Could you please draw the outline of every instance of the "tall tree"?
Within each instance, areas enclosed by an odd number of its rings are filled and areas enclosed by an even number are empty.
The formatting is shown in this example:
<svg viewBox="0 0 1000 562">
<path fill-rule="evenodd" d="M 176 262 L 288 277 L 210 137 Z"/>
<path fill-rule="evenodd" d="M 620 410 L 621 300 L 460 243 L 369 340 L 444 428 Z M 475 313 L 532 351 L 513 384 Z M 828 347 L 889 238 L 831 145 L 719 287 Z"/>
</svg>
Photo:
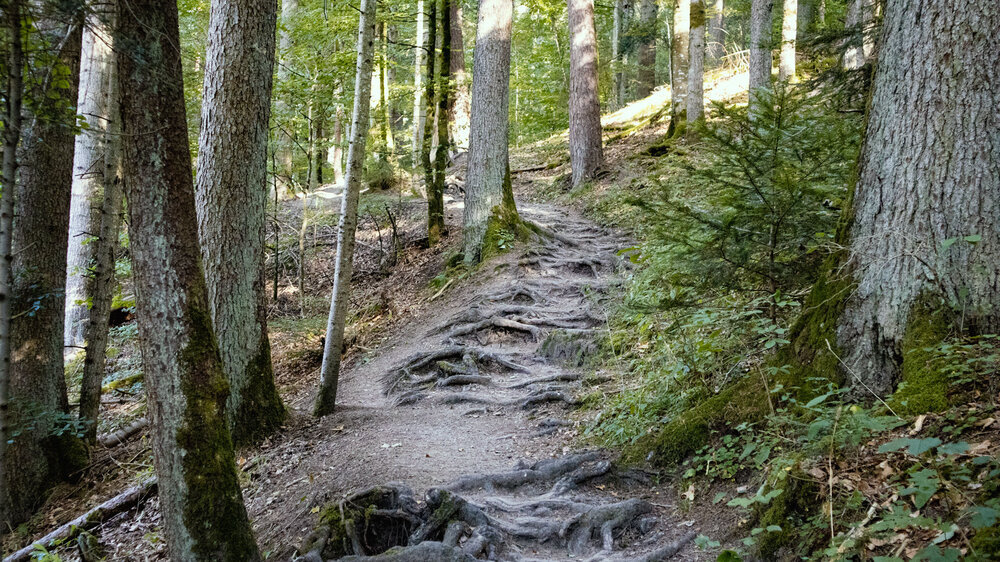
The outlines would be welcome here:
<svg viewBox="0 0 1000 562">
<path fill-rule="evenodd" d="M 570 43 L 569 143 L 572 173 L 572 185 L 577 186 L 591 178 L 604 162 L 598 88 L 598 55 L 593 0 L 568 0 L 568 19 Z"/>
<path fill-rule="evenodd" d="M 327 326 L 319 389 L 314 408 L 314 414 L 320 416 L 332 413 L 335 407 L 347 310 L 350 303 L 350 283 L 352 278 L 358 203 L 368 133 L 375 29 L 376 0 L 362 0 L 359 21 L 354 103 L 348 151 L 346 186 L 342 201 L 333 289 Z"/>
<path fill-rule="evenodd" d="M 478 263 L 483 256 L 490 228 L 499 229 L 519 223 L 511 182 L 508 151 L 509 135 L 509 86 L 513 0 L 481 0 L 479 6 L 473 74 L 470 141 L 463 222 L 464 256 L 466 263 Z"/>
<path fill-rule="evenodd" d="M 299 0 L 281 0 L 281 22 L 278 49 L 281 58 L 278 62 L 277 77 L 279 84 L 287 81 L 291 75 L 291 53 L 293 45 L 292 32 L 292 26 L 299 7 Z M 286 191 L 294 186 L 293 146 L 292 127 L 291 123 L 278 123 L 278 142 L 275 150 L 278 167 L 275 171 L 276 175 L 276 185 Z M 282 96 L 276 100 L 276 107 L 278 115 L 284 118 L 287 111 L 287 104 Z"/>
<path fill-rule="evenodd" d="M 450 141 L 449 126 L 451 47 L 451 0 L 441 0 L 439 11 L 441 15 L 440 25 L 441 33 L 441 48 L 438 56 L 437 97 L 436 115 L 438 136 L 438 145 L 436 149 L 432 184 L 428 186 L 428 236 L 429 244 L 436 244 L 445 233 L 444 208 L 445 175 L 449 157 Z"/>
<path fill-rule="evenodd" d="M 275 51 L 276 1 L 272 0 L 212 0 L 210 12 L 197 167 L 196 197 L 201 251 L 210 309 L 224 371 L 230 387 L 226 408 L 230 431 L 235 445 L 251 443 L 264 437 L 284 420 L 284 409 L 275 386 L 268 335 L 265 254 L 267 191 L 267 148 Z"/>
<path fill-rule="evenodd" d="M 89 422 L 87 437 L 90 442 L 95 441 L 100 403 L 101 386 L 104 375 L 110 311 L 115 283 L 114 252 L 117 244 L 123 195 L 120 174 L 120 117 L 118 113 L 118 91 L 113 48 L 113 38 L 115 3 L 111 0 L 100 5 L 99 10 L 88 16 L 83 35 L 78 113 L 86 117 L 89 126 L 76 137 L 75 145 L 67 272 L 67 302 L 65 336 L 66 345 L 86 345 L 80 395 L 79 418 Z"/>
<path fill-rule="evenodd" d="M 176 2 L 172 0 L 129 0 L 118 4 L 118 59 L 123 129 L 123 171 L 128 201 L 134 279 L 137 293 L 137 316 L 152 431 L 152 446 L 161 503 L 161 520 L 172 560 L 260 560 L 238 483 L 234 453 L 225 415 L 228 387 L 216 342 L 198 246 L 198 229 L 185 108 Z"/>
<path fill-rule="evenodd" d="M 411 177 L 411 186 L 415 191 L 420 184 L 420 173 L 422 152 L 424 144 L 424 132 L 426 113 L 424 74 L 424 64 L 427 49 L 425 45 L 427 38 L 425 4 L 426 0 L 417 0 L 416 33 L 414 51 L 414 91 L 413 126 L 411 152 L 413 165 L 413 171 Z"/>
<path fill-rule="evenodd" d="M 671 133 L 675 133 L 683 129 L 682 124 L 685 120 L 686 106 L 685 98 L 687 86 L 687 79 L 689 54 L 690 12 L 690 0 L 675 0 L 674 5 L 671 52 L 671 118 L 670 129 Z"/>
<path fill-rule="evenodd" d="M 9 387 L 11 360 L 11 305 L 13 280 L 11 266 L 13 260 L 12 245 L 12 233 L 14 210 L 14 189 L 17 167 L 17 148 L 20 142 L 22 122 L 23 78 L 24 57 L 21 30 L 22 0 L 10 0 L 3 11 L 4 45 L 6 69 L 4 99 L 3 128 L 2 191 L 0 195 L 0 485 L 0 526 L 6 527 L 12 520 L 6 467 L 7 443 L 10 438 L 9 413 Z"/>
<path fill-rule="evenodd" d="M 462 2 L 458 0 L 449 0 L 451 8 L 450 15 L 451 28 L 450 35 L 450 68 L 452 88 L 449 94 L 450 118 L 450 140 L 452 149 L 456 152 L 468 151 L 469 137 L 470 103 L 470 93 L 466 66 L 463 33 L 463 24 L 464 18 L 462 6 Z"/>
<path fill-rule="evenodd" d="M 996 333 L 1000 326 L 1000 293 L 996 280 L 1000 273 L 1000 215 L 995 212 L 1000 201 L 1000 145 L 995 138 L 1000 126 L 1000 70 L 994 58 L 1000 51 L 1000 35 L 980 31 L 1000 29 L 1000 3 L 971 0 L 888 0 L 863 149 L 861 154 L 850 231 L 850 260 L 854 282 L 839 322 L 836 340 L 844 351 L 843 362 L 875 392 L 884 393 L 900 380 L 911 381 L 907 392 L 921 392 L 920 374 L 926 369 L 924 347 L 938 344 L 952 328 L 947 319 L 953 317 L 957 329 L 972 327 L 975 333 Z M 910 410 L 931 409 L 946 399 L 947 381 L 923 387 L 924 397 L 910 401 Z"/>
<path fill-rule="evenodd" d="M 436 66 L 440 60 L 437 54 L 438 5 L 437 0 L 430 0 L 429 11 L 426 16 L 428 54 L 426 58 L 426 67 L 424 71 L 424 89 L 423 96 L 425 103 L 421 155 L 420 165 L 424 176 L 424 190 L 430 207 L 436 172 L 433 160 L 434 151 L 435 131 L 437 127 L 437 119 L 436 112 L 437 108 L 436 95 L 438 84 Z"/>
<path fill-rule="evenodd" d="M 751 7 L 749 61 L 749 87 L 751 99 L 755 91 L 761 88 L 770 88 L 773 62 L 772 47 L 772 32 L 774 0 L 752 0 Z"/>
<path fill-rule="evenodd" d="M 726 38 L 724 13 L 725 9 L 725 0 L 712 0 L 713 4 L 708 32 L 709 36 L 707 46 L 707 55 L 713 60 L 720 60 L 725 54 L 725 36 Z"/>
<path fill-rule="evenodd" d="M 692 124 L 703 118 L 704 104 L 704 65 L 706 53 L 705 41 L 706 33 L 706 13 L 704 0 L 691 0 L 691 28 L 687 104 L 687 118 Z"/>
<path fill-rule="evenodd" d="M 656 86 L 656 57 L 657 19 L 658 5 L 656 0 L 640 0 L 639 13 L 641 32 L 641 38 L 638 49 L 637 96 L 641 98 L 648 96 Z"/>
<path fill-rule="evenodd" d="M 783 7 L 782 30 L 779 69 L 779 80 L 794 80 L 796 72 L 796 45 L 798 18 L 798 0 L 784 0 Z"/>
<path fill-rule="evenodd" d="M 625 32 L 628 27 L 632 9 L 631 0 L 615 0 L 613 16 L 612 41 L 612 64 L 614 68 L 614 91 L 615 107 L 622 107 L 626 102 L 625 68 L 627 57 L 624 47 Z"/>
<path fill-rule="evenodd" d="M 64 363 L 63 333 L 65 309 L 66 261 L 69 225 L 76 105 L 78 91 L 83 15 L 79 3 L 37 5 L 33 11 L 33 43 L 26 63 L 34 70 L 25 84 L 25 96 L 32 101 L 27 107 L 19 155 L 19 179 L 12 185 L 16 211 L 13 231 L 11 353 L 8 424 L 21 430 L 8 446 L 3 462 L 11 516 L 16 522 L 25 519 L 44 499 L 46 490 L 61 478 L 87 461 L 81 442 L 64 433 L 58 437 L 57 424 L 69 415 Z"/>
<path fill-rule="evenodd" d="M 865 63 L 873 48 L 870 26 L 874 13 L 874 0 L 850 0 L 845 19 L 845 28 L 850 34 L 844 58 L 844 65 L 846 69 L 851 70 L 861 68 Z"/>
</svg>

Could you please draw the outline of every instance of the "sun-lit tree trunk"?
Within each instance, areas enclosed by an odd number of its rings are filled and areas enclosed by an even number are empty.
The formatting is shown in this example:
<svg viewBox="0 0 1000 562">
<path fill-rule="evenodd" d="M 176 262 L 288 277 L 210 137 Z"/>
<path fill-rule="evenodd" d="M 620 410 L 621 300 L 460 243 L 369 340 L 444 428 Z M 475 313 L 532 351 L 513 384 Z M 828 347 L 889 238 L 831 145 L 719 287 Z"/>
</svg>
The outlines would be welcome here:
<svg viewBox="0 0 1000 562">
<path fill-rule="evenodd" d="M 725 55 L 725 22 L 724 15 L 725 5 L 724 0 L 712 0 L 712 5 L 711 16 L 709 22 L 709 36 L 707 46 L 707 55 L 711 60 L 716 61 L 722 59 Z"/>
<path fill-rule="evenodd" d="M 277 70 L 277 77 L 278 83 L 285 83 L 290 78 L 291 59 L 290 55 L 293 44 L 291 28 L 299 6 L 299 0 L 281 0 L 281 11 L 280 18 L 282 24 L 278 41 L 278 51 L 280 55 Z M 277 184 L 281 190 L 286 192 L 294 187 L 294 179 L 293 150 L 294 140 L 291 135 L 291 123 L 282 122 L 278 124 L 276 155 L 278 166 L 276 171 L 277 177 Z M 279 96 L 276 101 L 277 114 L 280 119 L 287 119 L 287 103 L 283 97 Z"/>
<path fill-rule="evenodd" d="M 470 143 L 463 222 L 464 258 L 467 264 L 478 263 L 487 250 L 488 231 L 515 225 L 519 222 L 511 185 L 508 148 L 509 136 L 509 86 L 513 0 L 481 0 L 479 6 L 472 89 Z"/>
<path fill-rule="evenodd" d="M 40 6 L 33 22 L 38 34 L 28 54 L 27 67 L 48 76 L 34 82 L 25 93 L 35 102 L 26 108 L 21 146 L 18 151 L 19 177 L 13 187 L 15 207 L 12 272 L 11 366 L 9 385 L 9 427 L 23 430 L 8 445 L 4 460 L 12 519 L 23 522 L 45 499 L 45 492 L 62 477 L 87 462 L 82 443 L 67 434 L 57 437 L 53 431 L 69 414 L 63 347 L 65 307 L 66 262 L 73 169 L 75 107 L 77 98 L 83 21 L 52 6 Z M 51 79 L 64 72 L 65 80 Z"/>
<path fill-rule="evenodd" d="M 779 80 L 794 80 L 796 72 L 796 46 L 798 15 L 798 0 L 784 0 L 783 7 L 782 30 L 782 40 L 780 52 L 779 71 Z"/>
<path fill-rule="evenodd" d="M 568 17 L 570 45 L 569 143 L 572 173 L 572 186 L 577 186 L 590 179 L 603 166 L 602 131 L 600 117 L 600 105 L 598 89 L 598 53 L 594 17 L 593 0 L 568 0 Z"/>
<path fill-rule="evenodd" d="M 689 57 L 690 21 L 690 0 L 675 0 L 673 19 L 671 53 L 671 120 L 670 129 L 671 133 L 675 133 L 683 129 L 683 123 L 686 119 L 686 94 L 688 75 Z"/>
<path fill-rule="evenodd" d="M 314 408 L 314 415 L 321 416 L 334 412 L 335 407 L 347 311 L 350 304 L 350 283 L 352 278 L 358 203 L 369 123 L 369 119 L 375 28 L 376 0 L 362 0 L 359 22 L 354 103 L 349 142 L 346 184 L 342 202 L 332 297 L 327 326 L 319 389 Z"/>
<path fill-rule="evenodd" d="M 751 9 L 749 57 L 749 87 L 751 99 L 753 98 L 754 92 L 761 88 L 771 88 L 771 82 L 773 61 L 772 48 L 772 32 L 774 0 L 752 0 Z"/>
<path fill-rule="evenodd" d="M 451 10 L 450 14 L 451 28 L 450 45 L 451 49 L 450 64 L 452 88 L 449 95 L 450 113 L 450 145 L 453 151 L 459 153 L 468 151 L 469 142 L 470 98 L 469 82 L 466 68 L 463 29 L 463 16 L 462 2 L 455 0 L 450 0 Z"/>
<path fill-rule="evenodd" d="M 425 3 L 428 0 L 417 0 L 416 29 L 414 52 L 414 101 L 412 125 L 413 129 L 412 134 L 411 154 L 413 165 L 413 171 L 411 177 L 411 188 L 418 191 L 421 179 L 420 165 L 424 143 L 424 133 L 426 114 L 426 108 L 424 76 L 424 66 L 427 55 L 426 43 L 427 39 L 427 33 Z"/>
<path fill-rule="evenodd" d="M 334 117 L 332 145 L 328 153 L 328 163 L 330 164 L 334 177 L 334 183 L 339 186 L 343 185 L 344 176 L 343 165 L 343 109 L 338 105 L 334 113 Z"/>
<path fill-rule="evenodd" d="M 137 293 L 137 316 L 152 434 L 153 459 L 158 479 L 161 523 L 172 560 L 260 560 L 243 501 L 225 411 L 229 390 L 212 326 L 211 308 L 202 271 L 184 98 L 177 8 L 174 0 L 130 0 L 119 2 L 118 53 L 123 129 L 123 173 L 128 202 L 134 279 Z"/>
<path fill-rule="evenodd" d="M 226 410 L 234 445 L 257 442 L 280 425 L 284 418 L 284 409 L 275 386 L 268 335 L 265 257 L 267 191 L 267 147 L 275 48 L 276 1 L 272 0 L 212 0 L 210 13 L 197 167 L 196 198 L 203 267 L 208 290 L 208 300 L 224 370 L 230 389 Z"/>
<path fill-rule="evenodd" d="M 17 167 L 17 147 L 20 141 L 22 121 L 23 71 L 24 57 L 21 36 L 22 0 L 10 0 L 3 11 L 4 21 L 6 64 L 3 127 L 2 191 L 0 195 L 0 526 L 7 528 L 13 524 L 7 480 L 6 455 L 11 428 L 8 423 L 9 411 L 9 383 L 11 360 L 11 338 L 12 254 L 12 231 L 14 211 L 13 187 L 15 183 Z"/>
<path fill-rule="evenodd" d="M 938 344 L 953 328 L 989 335 L 1000 329 L 1000 215 L 996 211 L 1000 203 L 1000 145 L 995 138 L 1000 126 L 1000 70 L 994 57 L 1000 52 L 1000 35 L 981 31 L 1000 29 L 1000 3 L 971 0 L 888 0 L 865 138 L 853 203 L 853 225 L 850 231 L 850 261 L 856 285 L 841 316 L 837 336 L 847 366 L 878 394 L 890 391 L 900 378 L 911 381 L 913 393 L 921 382 L 915 379 L 924 367 L 922 348 Z M 947 392 L 947 380 L 942 380 L 919 404 L 909 403 L 911 411 L 939 403 Z M 935 309 L 954 311 L 955 327 L 931 311 Z"/>
<path fill-rule="evenodd" d="M 626 76 L 627 54 L 623 49 L 624 33 L 628 28 L 632 15 L 632 5 L 631 0 L 615 0 L 613 31 L 613 47 L 612 61 L 615 66 L 614 82 L 614 93 L 617 107 L 623 107 L 627 102 L 627 80 Z"/>
<path fill-rule="evenodd" d="M 437 98 L 437 108 L 436 112 L 438 139 L 438 145 L 436 149 L 432 184 L 428 185 L 428 240 L 430 245 L 436 244 L 445 233 L 444 212 L 444 197 L 446 168 L 449 160 L 450 137 L 449 132 L 449 104 L 451 86 L 450 79 L 451 53 L 451 17 L 450 0 L 442 0 L 438 10 L 441 15 L 440 27 L 441 33 L 441 48 L 438 55 Z"/>
<path fill-rule="evenodd" d="M 873 42 L 871 36 L 871 23 L 874 16 L 874 0 L 851 0 L 848 6 L 845 21 L 845 29 L 851 34 L 844 57 L 844 67 L 849 70 L 854 70 L 862 67 L 873 50 Z"/>
<path fill-rule="evenodd" d="M 65 334 L 65 345 L 86 345 L 80 394 L 79 419 L 90 422 L 86 432 L 90 443 L 96 439 L 102 381 L 104 376 L 110 311 L 115 283 L 114 253 L 118 240 L 123 193 L 120 178 L 120 117 L 118 113 L 118 91 L 113 49 L 114 2 L 105 2 L 99 11 L 89 16 L 83 37 L 78 113 L 87 117 L 89 127 L 76 136 L 67 271 L 67 304 Z"/>
<path fill-rule="evenodd" d="M 385 23 L 379 23 L 377 32 L 380 40 L 380 52 L 378 68 L 379 100 L 379 117 L 383 151 L 382 158 L 389 162 L 394 162 L 395 142 L 392 127 L 390 92 L 390 77 L 388 47 L 389 40 L 388 27 Z"/>
<path fill-rule="evenodd" d="M 687 98 L 687 119 L 693 124 L 703 118 L 704 104 L 704 67 L 706 52 L 705 44 L 706 28 L 706 13 L 704 0 L 691 0 L 691 25 L 689 71 Z"/>
<path fill-rule="evenodd" d="M 437 116 L 436 90 L 437 86 L 436 73 L 436 64 L 438 63 L 437 48 L 438 11 L 437 0 L 428 0 L 430 4 L 426 19 L 428 53 L 425 60 L 423 97 L 425 102 L 424 131 L 422 137 L 421 157 L 420 164 L 424 176 L 423 187 L 426 197 L 430 198 L 435 180 L 435 169 L 433 165 L 433 157 L 436 138 Z"/>
<path fill-rule="evenodd" d="M 637 97 L 642 98 L 648 96 L 656 86 L 656 58 L 657 18 L 658 6 L 656 0 L 640 0 L 639 11 L 640 24 L 642 28 L 641 39 L 638 48 Z"/>
</svg>

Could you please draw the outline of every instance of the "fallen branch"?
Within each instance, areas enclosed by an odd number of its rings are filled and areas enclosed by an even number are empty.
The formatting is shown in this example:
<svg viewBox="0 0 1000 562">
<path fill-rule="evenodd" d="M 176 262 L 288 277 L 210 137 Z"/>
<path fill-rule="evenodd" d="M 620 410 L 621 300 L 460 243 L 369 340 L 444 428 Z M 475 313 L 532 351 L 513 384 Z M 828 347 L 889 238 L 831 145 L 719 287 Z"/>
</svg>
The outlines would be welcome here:
<svg viewBox="0 0 1000 562">
<path fill-rule="evenodd" d="M 120 445 L 147 427 L 149 423 L 147 418 L 141 418 L 134 421 L 128 425 L 114 432 L 106 434 L 98 435 L 97 440 L 98 444 L 106 448 L 112 448 Z"/>
</svg>

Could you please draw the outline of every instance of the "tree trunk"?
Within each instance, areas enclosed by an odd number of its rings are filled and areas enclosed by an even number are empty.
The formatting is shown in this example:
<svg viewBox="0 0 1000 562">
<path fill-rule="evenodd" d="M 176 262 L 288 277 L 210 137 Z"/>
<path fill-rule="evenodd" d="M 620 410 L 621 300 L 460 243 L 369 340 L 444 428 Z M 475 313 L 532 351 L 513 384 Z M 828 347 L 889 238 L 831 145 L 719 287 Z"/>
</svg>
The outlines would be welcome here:
<svg viewBox="0 0 1000 562">
<path fill-rule="evenodd" d="M 358 203 L 368 130 L 374 43 L 376 0 L 362 0 L 359 22 L 354 104 L 349 146 L 346 184 L 342 201 L 332 299 L 327 326 L 319 390 L 314 409 L 314 415 L 320 416 L 332 413 L 335 407 L 346 317 L 350 301 L 350 284 L 352 275 Z"/>
<path fill-rule="evenodd" d="M 328 161 L 331 166 L 334 177 L 334 183 L 339 186 L 343 185 L 344 176 L 343 165 L 343 149 L 342 145 L 343 139 L 343 113 L 342 108 L 338 105 L 334 114 L 334 119 L 332 145 L 328 154 Z"/>
<path fill-rule="evenodd" d="M 64 366 L 64 336 L 66 265 L 73 169 L 75 106 L 78 93 L 82 24 L 73 14 L 42 12 L 34 22 L 39 36 L 26 62 L 31 69 L 47 69 L 45 77 L 34 83 L 34 91 L 28 94 L 36 103 L 27 109 L 18 161 L 20 177 L 13 187 L 16 210 L 13 233 L 11 348 L 12 356 L 9 385 L 9 428 L 23 428 L 6 450 L 5 467 L 11 514 L 15 521 L 25 520 L 45 498 L 45 492 L 56 481 L 87 462 L 81 443 L 67 434 L 57 437 L 54 431 L 69 411 Z M 52 80 L 58 69 L 66 70 L 65 80 Z"/>
<path fill-rule="evenodd" d="M 675 0 L 673 19 L 673 35 L 671 49 L 671 83 L 672 87 L 671 94 L 672 107 L 670 128 L 671 132 L 680 131 L 682 123 L 686 120 L 686 97 L 690 31 L 690 0 Z"/>
<path fill-rule="evenodd" d="M 281 0 L 281 23 L 278 49 L 281 57 L 277 69 L 277 79 L 280 84 L 287 81 L 290 75 L 292 40 L 292 23 L 299 6 L 299 0 Z M 276 150 L 278 163 L 278 168 L 275 172 L 277 179 L 277 184 L 283 192 L 294 188 L 293 140 L 290 123 L 279 123 L 278 138 Z M 277 113 L 280 119 L 286 119 L 288 110 L 286 101 L 283 96 L 279 96 L 276 102 Z"/>
<path fill-rule="evenodd" d="M 772 49 L 772 32 L 774 0 L 752 0 L 751 11 L 749 57 L 749 89 L 752 102 L 756 90 L 763 88 L 770 88 L 773 62 Z"/>
<path fill-rule="evenodd" d="M 433 184 L 428 186 L 428 238 L 430 246 L 436 244 L 446 232 L 444 221 L 444 197 L 446 169 L 449 159 L 449 116 L 451 49 L 451 15 L 450 0 L 441 0 L 440 12 L 441 16 L 440 28 L 442 33 L 441 40 L 441 49 L 439 54 L 437 85 L 438 95 L 436 116 L 437 120 L 438 144 L 435 156 Z"/>
<path fill-rule="evenodd" d="M 80 393 L 79 419 L 91 422 L 86 431 L 90 443 L 96 440 L 102 382 L 104 375 L 110 311 L 115 283 L 114 253 L 118 240 L 123 193 L 120 178 L 120 137 L 121 127 L 118 105 L 119 99 L 113 49 L 114 3 L 108 1 L 100 12 L 90 15 L 84 30 L 81 66 L 81 84 L 78 99 L 78 113 L 86 116 L 91 126 L 76 137 L 69 237 L 65 345 L 85 345 L 85 355 Z"/>
<path fill-rule="evenodd" d="M 0 485 L 0 528 L 9 528 L 13 523 L 7 484 L 8 479 L 6 463 L 7 443 L 10 438 L 9 411 L 9 388 L 11 360 L 11 302 L 13 281 L 11 268 L 12 258 L 12 231 L 14 211 L 14 201 L 13 194 L 18 164 L 17 159 L 17 147 L 20 141 L 22 121 L 23 77 L 24 54 L 21 39 L 21 0 L 11 0 L 4 11 L 5 43 L 7 70 L 3 125 L 2 191 L 0 191 Z"/>
<path fill-rule="evenodd" d="M 455 0 L 450 0 L 451 10 L 450 14 L 451 28 L 450 44 L 451 48 L 450 67 L 452 88 L 449 95 L 450 113 L 450 141 L 452 149 L 457 153 L 467 152 L 469 147 L 470 101 L 470 93 L 466 66 L 463 33 L 463 17 L 462 2 Z"/>
<path fill-rule="evenodd" d="M 853 225 L 850 231 L 850 254 L 856 290 L 851 293 L 840 321 L 837 336 L 847 367 L 877 393 L 889 392 L 902 374 L 908 393 L 920 392 L 923 347 L 939 344 L 951 329 L 927 309 L 955 310 L 956 323 L 974 333 L 996 333 L 1000 328 L 1000 289 L 995 281 L 1000 273 L 1000 215 L 995 211 L 1000 203 L 1000 147 L 995 138 L 1000 126 L 1000 69 L 994 59 L 1000 51 L 1000 35 L 981 31 L 1000 29 L 1000 3 L 969 0 L 888 0 L 865 140 L 853 204 Z M 909 403 L 910 411 L 945 400 L 947 379 L 923 389 L 931 395 Z"/>
<path fill-rule="evenodd" d="M 433 166 L 433 159 L 437 122 L 436 110 L 437 106 L 435 94 L 436 94 L 437 83 L 435 69 L 439 60 L 437 54 L 437 43 L 438 13 L 437 0 L 430 0 L 430 5 L 426 23 L 428 33 L 427 37 L 428 53 L 426 60 L 426 65 L 424 83 L 425 89 L 424 93 L 425 109 L 423 144 L 421 154 L 421 167 L 424 177 L 424 190 L 429 200 L 435 181 L 435 170 Z"/>
<path fill-rule="evenodd" d="M 862 67 L 873 50 L 873 42 L 871 38 L 871 23 L 874 16 L 874 8 L 873 0 L 850 0 L 845 20 L 845 29 L 851 34 L 844 57 L 844 67 L 848 70 L 855 70 Z"/>
<path fill-rule="evenodd" d="M 569 144 L 572 173 L 572 185 L 576 187 L 592 177 L 603 165 L 602 134 L 598 85 L 598 55 L 593 0 L 568 0 L 568 17 L 570 44 Z"/>
<path fill-rule="evenodd" d="M 711 60 L 716 61 L 721 60 L 725 55 L 725 39 L 724 0 L 713 0 L 713 6 L 709 26 L 709 37 L 707 47 L 707 53 Z"/>
<path fill-rule="evenodd" d="M 624 34 L 628 29 L 632 14 L 632 7 L 631 0 L 615 0 L 613 39 L 613 62 L 615 66 L 615 79 L 614 94 L 618 108 L 623 106 L 628 102 L 627 89 L 627 78 L 626 69 L 628 56 L 623 47 L 623 40 Z"/>
<path fill-rule="evenodd" d="M 704 66 L 706 51 L 705 47 L 706 21 L 706 14 L 704 0 L 691 0 L 691 26 L 689 72 L 687 99 L 687 118 L 691 124 L 703 119 L 704 107 Z"/>
<path fill-rule="evenodd" d="M 798 0 L 784 0 L 783 8 L 782 31 L 782 40 L 780 53 L 779 70 L 779 80 L 794 80 L 796 71 L 796 49 Z"/>
<path fill-rule="evenodd" d="M 656 53 L 657 19 L 658 6 L 656 0 L 641 0 L 639 10 L 640 24 L 642 28 L 642 32 L 638 50 L 637 93 L 638 98 L 643 98 L 651 94 L 656 85 Z"/>
<path fill-rule="evenodd" d="M 392 129 L 392 122 L 390 105 L 390 91 L 388 45 L 388 26 L 384 23 L 379 23 L 378 33 L 380 40 L 379 75 L 379 103 L 383 153 L 381 155 L 384 161 L 390 162 L 394 161 L 395 144 Z"/>
<path fill-rule="evenodd" d="M 214 0 L 211 5 L 197 168 L 196 197 L 201 248 L 209 304 L 224 371 L 230 387 L 226 410 L 232 440 L 236 446 L 257 442 L 282 424 L 285 412 L 275 386 L 268 335 L 265 254 L 267 192 L 267 146 L 275 47 L 276 3 L 272 0 Z"/>
<path fill-rule="evenodd" d="M 419 191 L 420 179 L 420 165 L 423 153 L 426 110 L 423 79 L 424 63 L 426 56 L 426 27 L 425 0 L 417 0 L 416 37 L 414 51 L 415 62 L 414 67 L 414 88 L 413 129 L 411 151 L 413 165 L 411 179 L 411 188 L 415 191 Z"/>
<path fill-rule="evenodd" d="M 464 257 L 467 264 L 479 263 L 488 247 L 488 230 L 516 225 L 519 221 L 511 187 L 508 150 L 509 134 L 509 85 L 513 0 L 481 0 L 479 6 L 472 90 L 470 141 L 463 222 Z"/>
<path fill-rule="evenodd" d="M 210 306 L 202 270 L 183 90 L 177 6 L 174 0 L 131 0 L 118 3 L 118 37 L 123 47 L 118 53 L 123 131 L 123 170 L 128 202 L 134 278 L 137 292 L 137 317 L 148 398 L 154 464 L 158 478 L 162 525 L 173 560 L 260 560 L 242 498 L 225 411 L 229 390 L 212 327 Z"/>
</svg>

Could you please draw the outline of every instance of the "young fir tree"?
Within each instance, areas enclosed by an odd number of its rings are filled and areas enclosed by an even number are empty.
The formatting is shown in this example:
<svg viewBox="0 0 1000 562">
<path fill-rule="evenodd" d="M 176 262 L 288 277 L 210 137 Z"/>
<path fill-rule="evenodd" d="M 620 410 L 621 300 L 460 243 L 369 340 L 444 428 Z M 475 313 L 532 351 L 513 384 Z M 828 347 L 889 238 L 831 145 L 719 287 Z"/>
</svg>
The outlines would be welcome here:
<svg viewBox="0 0 1000 562">
<path fill-rule="evenodd" d="M 229 390 L 212 326 L 210 304 L 201 265 L 193 179 L 187 131 L 176 3 L 172 0 L 129 0 L 118 3 L 118 60 L 123 128 L 123 173 L 128 201 L 134 279 L 137 295 L 137 318 L 151 425 L 153 457 L 158 480 L 162 525 L 172 560 L 260 560 L 243 501 L 225 411 Z"/>
</svg>

